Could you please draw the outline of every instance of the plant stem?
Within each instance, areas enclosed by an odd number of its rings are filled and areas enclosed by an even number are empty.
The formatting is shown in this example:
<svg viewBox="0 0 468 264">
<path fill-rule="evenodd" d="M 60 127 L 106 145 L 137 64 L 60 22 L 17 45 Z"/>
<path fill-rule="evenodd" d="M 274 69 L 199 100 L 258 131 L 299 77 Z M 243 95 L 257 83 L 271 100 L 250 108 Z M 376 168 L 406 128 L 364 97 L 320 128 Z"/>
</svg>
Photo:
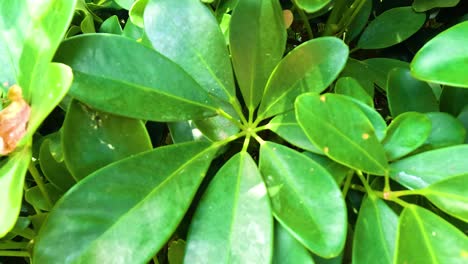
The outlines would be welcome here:
<svg viewBox="0 0 468 264">
<path fill-rule="evenodd" d="M 302 9 L 298 6 L 297 5 L 295 0 L 293 0 L 293 2 L 294 6 L 299 14 L 299 15 L 303 21 L 305 29 L 306 29 L 309 39 L 313 39 L 314 37 L 314 35 L 312 29 L 310 25 L 309 20 L 306 13 L 305 13 L 303 9 Z"/>
<path fill-rule="evenodd" d="M 16 251 L 0 250 L 0 256 L 17 257 L 30 257 L 30 256 L 29 252 L 25 251 Z"/>
<path fill-rule="evenodd" d="M 242 150 L 242 152 L 247 152 L 247 148 L 248 148 L 250 142 L 251 136 L 250 134 L 247 134 L 246 138 L 245 138 Z"/>
<path fill-rule="evenodd" d="M 256 134 L 253 134 L 253 136 L 257 142 L 261 145 L 263 145 L 265 142 L 261 137 Z"/>
<path fill-rule="evenodd" d="M 329 36 L 333 35 L 337 32 L 339 31 L 338 24 L 342 17 L 343 12 L 342 12 L 345 7 L 346 9 L 347 1 L 348 0 L 336 0 L 333 8 L 326 23 L 324 33 L 323 31 L 322 36 Z"/>
<path fill-rule="evenodd" d="M 354 171 L 353 171 L 349 173 L 348 173 L 342 192 L 343 197 L 346 197 L 348 191 L 351 185 L 351 181 L 352 181 L 354 175 Z"/>
<path fill-rule="evenodd" d="M 42 177 L 32 162 L 30 162 L 28 168 L 29 171 L 37 185 L 42 194 L 43 195 L 46 202 L 52 209 L 53 205 L 52 201 L 49 196 L 45 187 L 45 183 L 43 182 Z"/>
<path fill-rule="evenodd" d="M 34 230 L 30 229 L 31 228 L 26 228 L 18 230 L 17 231 L 14 227 L 12 231 L 10 231 L 10 232 L 17 235 L 25 238 L 31 240 L 33 240 L 36 234 L 35 234 Z"/>
<path fill-rule="evenodd" d="M 18 242 L 9 241 L 5 242 L 0 242 L 0 250 L 11 249 L 26 249 L 29 243 L 30 242 Z"/>
<path fill-rule="evenodd" d="M 229 120 L 233 123 L 238 127 L 241 129 L 245 128 L 244 127 L 244 125 L 237 120 L 238 119 L 233 118 L 230 114 L 226 113 L 223 109 L 219 108 L 218 110 L 217 108 L 217 113 L 225 118 Z"/>
<path fill-rule="evenodd" d="M 365 178 L 360 170 L 356 170 L 356 173 L 360 179 L 364 186 L 366 191 L 368 194 L 369 195 L 375 195 L 375 193 L 374 191 L 369 184 Z"/>
<path fill-rule="evenodd" d="M 236 112 L 243 123 L 247 123 L 247 121 L 243 113 L 242 108 L 239 102 L 236 97 L 231 97 L 230 99 L 230 103 L 233 107 Z"/>
</svg>

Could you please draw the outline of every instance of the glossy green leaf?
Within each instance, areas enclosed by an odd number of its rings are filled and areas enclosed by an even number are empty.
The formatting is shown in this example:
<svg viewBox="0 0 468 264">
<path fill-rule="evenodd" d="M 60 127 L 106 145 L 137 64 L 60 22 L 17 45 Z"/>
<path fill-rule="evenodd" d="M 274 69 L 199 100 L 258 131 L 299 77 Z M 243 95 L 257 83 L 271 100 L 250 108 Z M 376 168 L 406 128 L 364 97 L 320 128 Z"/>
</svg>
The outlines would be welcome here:
<svg viewBox="0 0 468 264">
<path fill-rule="evenodd" d="M 117 162 L 98 171 L 76 185 L 56 204 L 43 225 L 37 238 L 33 256 L 36 263 L 145 263 L 162 248 L 176 228 L 187 210 L 206 172 L 217 148 L 201 142 L 190 143 L 161 147 Z"/>
<path fill-rule="evenodd" d="M 431 88 L 427 83 L 414 79 L 408 69 L 396 68 L 389 72 L 387 87 L 387 97 L 390 111 L 393 117 L 397 117 L 401 113 L 413 111 L 420 112 L 438 112 L 439 109 L 437 100 Z"/>
<path fill-rule="evenodd" d="M 340 74 L 340 77 L 352 77 L 357 80 L 367 93 L 372 97 L 374 96 L 374 83 L 373 83 L 376 78 L 374 71 L 367 63 L 355 59 L 349 58 L 347 61 L 345 66 L 343 70 Z"/>
<path fill-rule="evenodd" d="M 432 149 L 450 146 L 454 145 L 463 144 L 465 140 L 466 135 L 466 131 L 462 123 L 456 118 L 449 114 L 440 112 L 434 112 L 430 113 L 425 114 L 430 120 L 432 124 L 431 132 L 425 143 L 422 147 L 423 150 Z"/>
<path fill-rule="evenodd" d="M 68 190 L 72 186 L 77 182 L 70 173 L 65 164 L 63 160 L 60 162 L 55 159 L 52 148 L 50 146 L 52 140 L 60 140 L 59 136 L 57 139 L 51 138 L 45 139 L 40 148 L 39 160 L 41 169 L 46 179 L 58 189 L 64 192 Z"/>
<path fill-rule="evenodd" d="M 240 130 L 237 124 L 226 118 L 222 116 L 218 115 L 217 116 L 205 119 L 199 120 L 194 120 L 193 122 L 200 131 L 208 138 L 213 141 L 218 141 L 223 140 L 227 138 L 236 134 Z M 226 103 L 222 103 L 224 111 L 234 118 L 234 119 L 238 120 L 239 118 L 232 106 Z"/>
<path fill-rule="evenodd" d="M 372 125 L 373 128 L 376 136 L 379 141 L 382 141 L 386 135 L 387 125 L 385 121 L 381 115 L 374 108 L 369 106 L 358 100 L 351 97 L 346 97 L 349 99 L 366 115 Z"/>
<path fill-rule="evenodd" d="M 123 31 L 119 21 L 119 18 L 115 15 L 114 15 L 110 17 L 103 22 L 99 29 L 99 32 L 104 33 L 108 33 L 112 34 L 121 35 Z"/>
<path fill-rule="evenodd" d="M 465 138 L 465 143 L 468 143 L 468 103 L 462 110 L 458 116 L 457 117 L 457 118 L 463 125 L 465 129 L 466 132 L 467 130 L 467 136 Z"/>
<path fill-rule="evenodd" d="M 48 65 L 65 33 L 72 18 L 76 0 L 51 0 L 35 1 L 20 0 L 16 1 L 0 1 L 0 44 L 0 55 L 3 59 L 0 62 L 0 83 L 9 86 L 16 84 L 20 85 L 23 90 L 23 94 L 27 101 L 31 101 L 32 92 L 38 90 L 44 90 L 48 92 L 48 89 L 43 89 L 42 80 L 48 69 Z"/>
<path fill-rule="evenodd" d="M 413 205 L 409 205 L 402 211 L 398 228 L 398 234 L 395 258 L 395 263 L 412 263 L 445 264 L 466 263 L 468 260 L 468 237 L 455 227 L 438 216 L 426 209 Z"/>
<path fill-rule="evenodd" d="M 304 155 L 310 158 L 320 165 L 322 167 L 328 171 L 333 177 L 339 186 L 341 184 L 351 170 L 351 169 L 336 162 L 332 160 L 325 156 L 314 153 L 308 152 L 303 152 Z"/>
<path fill-rule="evenodd" d="M 124 158 L 148 150 L 152 148 L 150 139 L 145 127 L 141 121 L 113 115 L 97 111 L 75 100 L 71 103 L 64 121 L 62 139 L 63 150 L 66 164 L 75 179 L 80 180 L 100 168 Z"/>
<path fill-rule="evenodd" d="M 274 118 L 269 122 L 268 127 L 269 129 L 291 144 L 303 149 L 310 151 L 314 153 L 323 154 L 323 151 L 318 148 L 309 140 L 307 136 L 297 122 L 294 111 L 290 111 L 284 114 L 279 115 Z"/>
<path fill-rule="evenodd" d="M 245 152 L 241 152 L 232 157 L 218 172 L 206 191 L 199 204 L 191 223 L 187 241 L 187 248 L 185 258 L 185 263 L 270 263 L 272 257 L 273 237 L 273 222 L 266 189 L 257 166 L 252 158 Z"/>
<path fill-rule="evenodd" d="M 399 43 L 405 40 L 418 31 L 423 25 L 427 16 L 421 13 L 417 13 L 410 7 L 397 7 L 386 11 L 370 22 L 366 29 L 365 29 L 358 42 L 357 47 L 364 49 L 379 49 L 389 47 Z"/>
<path fill-rule="evenodd" d="M 168 263 L 171 264 L 183 264 L 184 255 L 185 253 L 186 243 L 183 239 L 179 239 L 174 241 L 173 240 L 170 244 L 169 243 L 167 257 L 168 255 Z"/>
<path fill-rule="evenodd" d="M 278 65 L 274 70 L 267 84 L 259 110 L 259 114 L 263 119 L 293 109 L 294 100 L 299 95 L 306 92 L 310 92 L 319 93 L 326 89 L 336 78 L 345 65 L 348 55 L 348 48 L 342 40 L 332 37 L 323 37 L 308 41 L 299 46 L 289 53 Z"/>
<path fill-rule="evenodd" d="M 367 64 L 369 68 L 373 71 L 374 81 L 380 88 L 385 90 L 387 86 L 388 75 L 391 70 L 395 68 L 400 68 L 409 69 L 409 63 L 395 59 L 385 58 L 371 58 L 363 61 L 364 64 Z"/>
<path fill-rule="evenodd" d="M 442 91 L 440 98 L 440 110 L 444 112 L 448 112 L 454 116 L 457 116 L 461 112 L 464 107 L 468 105 L 468 89 L 445 86 Z"/>
<path fill-rule="evenodd" d="M 49 211 L 51 210 L 51 206 L 45 198 L 43 194 L 38 186 L 35 186 L 30 188 L 25 191 L 25 199 L 28 203 L 41 210 Z M 63 192 L 59 190 L 51 184 L 47 182 L 44 186 L 49 198 L 52 203 L 52 206 L 58 200 L 63 193 Z"/>
<path fill-rule="evenodd" d="M 70 68 L 66 65 L 58 63 L 50 63 L 47 67 L 48 70 L 42 78 L 41 83 L 47 87 L 47 90 L 42 87 L 38 87 L 31 92 L 32 96 L 31 105 L 31 115 L 28 124 L 28 134 L 31 136 L 42 123 L 45 119 L 54 109 L 57 106 L 67 93 L 72 82 L 73 76 Z"/>
<path fill-rule="evenodd" d="M 468 198 L 467 194 L 468 186 L 468 173 L 466 174 L 449 178 L 435 183 L 430 185 L 426 188 L 418 192 L 426 197 L 439 208 L 448 213 L 468 223 Z"/>
<path fill-rule="evenodd" d="M 274 214 L 277 220 L 297 239 L 310 250 L 319 255 L 328 258 L 336 256 L 342 251 L 346 239 L 347 217 L 344 201 L 340 189 L 331 175 L 323 168 L 311 159 L 306 157 L 300 153 L 281 145 L 267 141 L 260 147 L 260 170 L 267 186 Z"/>
<path fill-rule="evenodd" d="M 114 0 L 114 2 L 118 4 L 121 7 L 127 10 L 129 10 L 132 5 L 134 1 L 135 0 Z"/>
<path fill-rule="evenodd" d="M 373 107 L 373 99 L 363 88 L 356 79 L 355 79 L 351 77 L 343 77 L 339 78 L 335 85 L 335 91 L 337 94 L 341 94 L 349 96 L 354 98 L 364 103 L 369 106 Z"/>
<path fill-rule="evenodd" d="M 447 85 L 463 87 L 468 88 L 468 76 L 466 73 L 468 66 L 468 45 L 465 44 L 468 42 L 468 20 L 450 28 L 441 33 L 426 43 L 416 54 L 411 63 L 411 72 L 416 78 L 427 81 L 439 83 Z M 450 52 L 447 51 L 449 45 Z"/>
<path fill-rule="evenodd" d="M 149 0 L 136 0 L 133 4 L 129 10 L 129 20 L 135 25 L 140 28 L 144 28 L 144 11 Z"/>
<path fill-rule="evenodd" d="M 381 264 L 393 263 L 393 258 L 395 250 L 396 239 L 397 233 L 398 217 L 394 211 L 382 200 L 374 196 L 367 196 L 362 203 L 359 212 L 354 234 L 354 238 L 352 258 L 352 263 L 359 264 L 363 264 L 372 263 Z"/>
<path fill-rule="evenodd" d="M 144 11 L 144 18 L 145 30 L 155 49 L 178 64 L 204 89 L 209 93 L 214 95 L 227 101 L 234 100 L 235 94 L 235 90 L 231 65 L 228 52 L 223 35 L 214 16 L 208 7 L 198 0 L 149 0 Z"/>
<path fill-rule="evenodd" d="M 176 121 L 202 118 L 214 115 L 216 104 L 208 93 L 189 75 L 175 63 L 157 52 L 125 37 L 106 34 L 89 34 L 71 38 L 64 41 L 57 52 L 55 59 L 71 66 L 74 74 L 74 81 L 70 90 L 71 95 L 99 110 L 139 119 L 158 121 Z"/>
<path fill-rule="evenodd" d="M 303 9 L 304 10 L 309 13 L 313 13 L 319 11 L 326 6 L 332 1 L 330 0 L 295 0 L 295 2 L 299 8 Z"/>
<path fill-rule="evenodd" d="M 468 173 L 468 164 L 466 161 L 466 157 L 468 157 L 468 145 L 458 145 L 424 152 L 405 158 L 390 165 L 391 177 L 401 184 L 411 189 L 417 189 L 426 187 L 431 184 L 448 178 L 466 174 Z"/>
<path fill-rule="evenodd" d="M 12 229 L 16 222 L 20 211 L 22 201 L 24 180 L 26 171 L 31 159 L 31 152 L 30 148 L 26 148 L 18 152 L 15 152 L 5 159 L 0 162 L 0 238 L 7 234 Z"/>
<path fill-rule="evenodd" d="M 239 0 L 232 14 L 230 28 L 230 46 L 233 64 L 240 90 L 248 108 L 252 111 L 260 102 L 268 79 L 271 73 L 282 57 L 285 49 L 286 39 L 286 30 L 284 24 L 282 10 L 279 1 Z"/>
<path fill-rule="evenodd" d="M 283 227 L 278 223 L 275 224 L 274 243 L 274 251 L 273 264 L 295 264 L 299 263 L 304 264 L 314 264 L 313 258 L 305 247 L 298 241 Z"/>
<path fill-rule="evenodd" d="M 382 143 L 389 160 L 395 160 L 404 156 L 415 150 L 425 142 L 431 133 L 432 123 L 430 119 L 426 115 L 415 112 L 405 112 L 394 119 L 388 128 L 386 136 Z"/>
<path fill-rule="evenodd" d="M 207 138 L 203 136 L 202 132 L 197 128 L 193 122 L 194 121 L 188 121 L 172 122 L 168 123 L 168 127 L 170 132 L 171 138 L 173 143 L 180 143 L 192 141 L 203 140 L 207 141 L 208 139 Z"/>
<path fill-rule="evenodd" d="M 453 7 L 457 5 L 460 1 L 461 0 L 414 0 L 413 4 L 412 5 L 413 9 L 417 12 L 424 12 L 434 8 L 443 7 Z"/>
<path fill-rule="evenodd" d="M 318 147 L 324 151 L 327 156 L 336 161 L 349 167 L 377 175 L 385 175 L 387 172 L 388 164 L 383 147 L 376 136 L 372 125 L 364 113 L 354 104 L 352 100 L 343 95 L 331 94 L 322 95 L 304 94 L 299 97 L 296 101 L 296 117 L 299 124 L 312 142 Z"/>
</svg>

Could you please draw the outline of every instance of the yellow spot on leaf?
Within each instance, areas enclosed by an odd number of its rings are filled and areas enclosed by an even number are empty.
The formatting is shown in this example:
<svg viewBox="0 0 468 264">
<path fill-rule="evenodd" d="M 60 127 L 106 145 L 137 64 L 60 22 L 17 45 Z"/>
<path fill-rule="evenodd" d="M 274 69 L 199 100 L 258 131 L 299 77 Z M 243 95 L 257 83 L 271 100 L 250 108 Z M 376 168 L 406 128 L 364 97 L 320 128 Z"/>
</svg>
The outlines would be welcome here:
<svg viewBox="0 0 468 264">
<path fill-rule="evenodd" d="M 362 137 L 365 141 L 366 140 L 369 138 L 369 134 L 365 133 L 363 135 L 362 133 Z"/>
<path fill-rule="evenodd" d="M 31 110 L 29 106 L 22 96 L 22 91 L 20 87 L 14 84 L 9 90 L 7 96 L 10 102 L 10 104 L 0 111 L 0 155 L 7 155 L 13 151 L 26 132 L 26 125 L 29 120 Z"/>
<path fill-rule="evenodd" d="M 321 97 L 320 95 L 320 100 L 323 102 L 327 101 L 326 100 L 326 98 L 323 94 Z"/>
<path fill-rule="evenodd" d="M 324 151 L 325 154 L 328 154 L 329 152 L 329 148 L 328 147 L 324 147 L 323 151 Z"/>
</svg>

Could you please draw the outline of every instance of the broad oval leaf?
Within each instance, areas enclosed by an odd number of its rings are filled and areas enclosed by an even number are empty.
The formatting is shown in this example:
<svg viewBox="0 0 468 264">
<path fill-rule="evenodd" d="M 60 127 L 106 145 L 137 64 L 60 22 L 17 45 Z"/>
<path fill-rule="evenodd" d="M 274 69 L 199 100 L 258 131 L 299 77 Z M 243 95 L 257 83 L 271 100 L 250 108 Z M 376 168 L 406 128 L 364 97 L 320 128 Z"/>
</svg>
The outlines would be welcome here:
<svg viewBox="0 0 468 264">
<path fill-rule="evenodd" d="M 131 157 L 108 166 L 94 173 L 76 185 L 59 200 L 43 225 L 37 238 L 33 257 L 37 263 L 145 263 L 162 248 L 176 228 L 189 206 L 208 168 L 217 148 L 202 142 L 189 143 L 162 147 Z"/>
<path fill-rule="evenodd" d="M 245 102 L 249 110 L 253 111 L 256 106 L 260 103 L 268 78 L 275 67 L 282 57 L 285 49 L 286 39 L 286 31 L 284 23 L 282 10 L 279 1 L 263 0 L 239 0 L 233 12 L 231 19 L 229 40 L 233 65 L 237 80 Z"/>
<path fill-rule="evenodd" d="M 202 118 L 215 115 L 217 104 L 207 92 L 186 72 L 179 66 L 159 53 L 128 38 L 121 36 L 106 34 L 86 34 L 65 40 L 58 49 L 55 59 L 71 66 L 74 74 L 74 80 L 69 94 L 99 110 L 138 119 L 157 121 L 176 121 Z"/>
<path fill-rule="evenodd" d="M 465 143 L 467 143 L 468 145 L 468 103 L 462 110 L 460 113 L 457 117 L 458 121 L 459 119 L 461 123 L 462 123 L 465 128 L 465 129 L 467 132 L 467 136 L 465 138 Z"/>
<path fill-rule="evenodd" d="M 323 8 L 327 6 L 331 1 L 332 0 L 295 0 L 295 2 L 299 8 L 303 9 L 304 10 L 309 13 L 313 13 L 319 11 Z"/>
<path fill-rule="evenodd" d="M 367 93 L 372 97 L 374 96 L 374 81 L 377 77 L 375 72 L 368 64 L 363 61 L 360 61 L 349 57 L 344 68 L 340 74 L 340 77 L 352 77 L 357 80 Z"/>
<path fill-rule="evenodd" d="M 412 5 L 413 9 L 417 12 L 424 12 L 434 8 L 443 7 L 453 7 L 457 5 L 460 1 L 461 0 L 414 0 L 413 4 Z"/>
<path fill-rule="evenodd" d="M 314 261 L 311 255 L 305 247 L 298 241 L 283 227 L 277 221 L 275 225 L 274 244 L 274 251 L 273 264 L 299 264 L 297 263 L 306 264 L 314 264 Z"/>
<path fill-rule="evenodd" d="M 298 95 L 307 92 L 319 93 L 326 89 L 336 78 L 345 65 L 348 57 L 348 48 L 344 42 L 337 38 L 333 37 L 324 37 L 315 39 L 302 44 L 290 52 L 278 65 L 274 70 L 266 86 L 262 102 L 259 108 L 259 117 L 266 118 L 293 109 L 294 105 L 294 101 Z"/>
<path fill-rule="evenodd" d="M 320 165 L 322 167 L 328 171 L 333 178 L 334 178 L 338 185 L 342 185 L 341 184 L 346 177 L 346 176 L 353 170 L 332 160 L 325 156 L 314 153 L 308 152 L 303 152 L 304 155 L 310 158 Z"/>
<path fill-rule="evenodd" d="M 272 142 L 265 142 L 260 149 L 260 170 L 265 181 L 271 201 L 274 214 L 277 220 L 297 239 L 310 250 L 323 257 L 329 258 L 339 255 L 343 248 L 346 239 L 347 217 L 344 201 L 340 189 L 332 176 L 323 168 L 311 159 L 289 148 Z"/>
<path fill-rule="evenodd" d="M 352 258 L 352 263 L 359 264 L 376 263 L 380 263 L 384 264 L 389 263 L 393 263 L 393 258 L 395 250 L 396 239 L 397 233 L 398 217 L 394 211 L 382 200 L 374 196 L 367 196 L 362 203 L 358 216 L 354 234 L 354 238 Z"/>
<path fill-rule="evenodd" d="M 395 68 L 389 72 L 387 84 L 387 97 L 390 111 L 393 117 L 397 117 L 401 113 L 412 111 L 421 112 L 438 112 L 439 110 L 437 99 L 430 86 L 425 82 L 419 81 L 413 78 L 409 70 L 401 68 Z"/>
<path fill-rule="evenodd" d="M 398 235 L 395 258 L 395 263 L 420 263 L 437 264 L 442 263 L 446 264 L 457 263 L 466 263 L 468 260 L 468 237 L 455 227 L 438 216 L 426 209 L 414 205 L 410 205 L 405 208 L 400 216 L 398 231 Z"/>
<path fill-rule="evenodd" d="M 448 112 L 454 116 L 456 116 L 460 114 L 464 107 L 468 105 L 468 89 L 452 87 L 448 86 L 444 86 L 440 98 L 440 110 L 444 112 Z"/>
<path fill-rule="evenodd" d="M 76 183 L 76 181 L 71 174 L 62 159 L 61 163 L 54 158 L 52 149 L 50 146 L 52 140 L 61 140 L 57 137 L 45 139 L 41 145 L 39 155 L 39 161 L 41 169 L 46 179 L 58 189 L 65 193 L 68 189 Z"/>
<path fill-rule="evenodd" d="M 31 205 L 40 210 L 50 211 L 53 205 L 60 198 L 64 192 L 58 189 L 53 185 L 49 183 L 44 184 L 44 188 L 47 193 L 49 200 L 46 199 L 40 189 L 37 185 L 26 190 L 24 199 Z"/>
<path fill-rule="evenodd" d="M 32 156 L 30 148 L 24 148 L 22 151 L 14 152 L 8 157 L 0 162 L 0 223 L 0 239 L 4 236 L 12 229 L 16 222 L 21 208 L 25 175 Z"/>
<path fill-rule="evenodd" d="M 63 127 L 62 141 L 65 163 L 75 179 L 80 180 L 100 168 L 111 163 L 138 153 L 152 149 L 150 138 L 142 121 L 109 114 L 97 111 L 75 100 L 70 105 L 66 115 Z"/>
<path fill-rule="evenodd" d="M 468 173 L 468 162 L 466 162 L 466 157 L 468 157 L 468 145 L 460 145 L 428 151 L 411 156 L 390 164 L 390 176 L 399 183 L 411 189 L 418 189 L 426 187 L 436 182 L 452 177 L 463 175 Z"/>
<path fill-rule="evenodd" d="M 370 58 L 361 62 L 368 67 L 373 71 L 374 83 L 382 89 L 386 91 L 388 75 L 391 70 L 395 68 L 400 68 L 409 69 L 409 63 L 395 59 L 385 58 Z"/>
<path fill-rule="evenodd" d="M 208 187 L 198 206 L 191 222 L 187 242 L 185 258 L 185 263 L 270 263 L 272 257 L 273 235 L 273 221 L 266 188 L 254 160 L 245 152 L 241 152 L 232 157 L 219 171 Z"/>
<path fill-rule="evenodd" d="M 339 78 L 335 85 L 335 91 L 337 94 L 341 94 L 349 96 L 358 100 L 362 102 L 371 107 L 373 107 L 373 99 L 364 89 L 359 83 L 357 80 L 351 77 L 343 77 Z"/>
<path fill-rule="evenodd" d="M 388 160 L 394 160 L 402 157 L 417 149 L 419 146 L 423 145 L 431 133 L 432 124 L 430 119 L 426 115 L 415 112 L 405 112 L 394 119 L 388 128 L 386 138 L 382 141 Z"/>
<path fill-rule="evenodd" d="M 468 74 L 465 73 L 468 66 L 468 45 L 465 44 L 468 42 L 468 20 L 450 28 L 441 33 L 426 43 L 416 54 L 411 63 L 411 72 L 416 78 L 427 81 L 439 83 L 447 85 L 463 87 L 468 89 Z M 450 48 L 450 52 L 447 52 L 447 44 Z"/>
<path fill-rule="evenodd" d="M 198 0 L 149 0 L 144 11 L 144 24 L 146 33 L 156 51 L 171 59 L 184 69 L 199 85 L 209 93 L 227 101 L 235 99 L 235 89 L 231 63 L 229 59 L 229 53 L 223 35 L 215 18 L 209 8 Z"/>
<path fill-rule="evenodd" d="M 386 175 L 388 168 L 388 164 L 383 147 L 376 136 L 372 125 L 367 117 L 355 104 L 352 100 L 343 95 L 331 94 L 320 95 L 308 94 L 303 94 L 296 101 L 296 117 L 304 132 L 315 145 L 324 151 L 327 156 L 336 161 L 349 167 L 369 173 L 377 175 Z"/>
<path fill-rule="evenodd" d="M 369 24 L 362 34 L 358 42 L 357 47 L 364 49 L 379 49 L 389 47 L 399 43 L 405 40 L 418 31 L 424 24 L 426 17 L 425 13 L 417 13 L 410 7 L 397 7 L 386 11 L 373 20 Z"/>
<path fill-rule="evenodd" d="M 439 208 L 448 213 L 468 223 L 468 199 L 467 195 L 468 185 L 468 173 L 463 175 L 452 177 L 445 180 L 440 181 L 430 185 L 426 188 L 418 192 L 426 197 Z"/>
<path fill-rule="evenodd" d="M 360 34 L 367 24 L 372 11 L 373 1 L 369 0 L 364 0 L 364 2 L 361 7 L 359 11 L 346 29 L 346 35 L 342 36 L 347 38 L 343 39 L 348 43 L 349 43 L 353 40 Z"/>
<path fill-rule="evenodd" d="M 309 139 L 297 122 L 294 111 L 290 111 L 284 114 L 279 115 L 274 118 L 269 122 L 268 127 L 269 129 L 291 144 L 308 151 L 315 153 L 322 154 L 323 156 L 323 151 L 316 147 Z"/>
<path fill-rule="evenodd" d="M 463 144 L 465 140 L 466 135 L 466 131 L 461 121 L 449 114 L 440 112 L 433 112 L 424 114 L 428 117 L 432 124 L 431 132 L 425 143 L 421 148 L 423 150 L 439 148 L 446 147 L 454 145 Z"/>
<path fill-rule="evenodd" d="M 385 121 L 381 115 L 372 107 L 356 99 L 351 97 L 346 97 L 349 99 L 366 115 L 373 127 L 377 138 L 380 142 L 381 141 L 383 140 L 387 132 L 387 125 Z"/>
</svg>

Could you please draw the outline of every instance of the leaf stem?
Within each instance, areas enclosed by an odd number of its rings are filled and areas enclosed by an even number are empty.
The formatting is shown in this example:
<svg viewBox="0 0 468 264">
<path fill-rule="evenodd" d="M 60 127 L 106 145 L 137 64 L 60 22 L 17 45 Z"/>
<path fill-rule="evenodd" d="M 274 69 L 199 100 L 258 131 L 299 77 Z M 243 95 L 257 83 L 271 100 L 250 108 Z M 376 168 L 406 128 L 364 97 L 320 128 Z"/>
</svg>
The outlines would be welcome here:
<svg viewBox="0 0 468 264">
<path fill-rule="evenodd" d="M 52 201 L 49 196 L 45 187 L 45 183 L 43 182 L 42 177 L 39 172 L 36 168 L 32 162 L 30 162 L 28 166 L 28 169 L 33 178 L 42 194 L 43 195 L 46 202 L 52 209 L 53 205 Z"/>
<path fill-rule="evenodd" d="M 17 235 L 25 238 L 31 240 L 33 240 L 36 234 L 35 234 L 34 230 L 30 229 L 31 228 L 17 229 L 13 228 L 12 232 L 11 230 L 10 232 Z"/>
<path fill-rule="evenodd" d="M 309 20 L 306 13 L 305 13 L 303 9 L 302 9 L 298 6 L 297 5 L 295 0 L 293 0 L 294 7 L 296 7 L 296 9 L 299 14 L 299 15 L 303 21 L 304 25 L 305 28 L 308 35 L 309 39 L 313 39 L 314 37 L 314 35 L 312 29 L 310 25 Z"/>
<path fill-rule="evenodd" d="M 222 109 L 220 107 L 218 110 L 217 108 L 217 113 L 221 116 L 229 120 L 242 130 L 244 127 L 245 126 L 236 119 Z"/>
<path fill-rule="evenodd" d="M 230 103 L 233 107 L 236 112 L 241 120 L 244 124 L 248 122 L 247 121 L 242 110 L 242 108 L 239 102 L 236 97 L 231 97 L 230 99 Z"/>
<path fill-rule="evenodd" d="M 249 146 L 251 137 L 250 134 L 248 134 L 245 139 L 244 142 L 242 150 L 242 152 L 247 152 L 248 146 Z"/>
<path fill-rule="evenodd" d="M 354 171 L 352 171 L 347 174 L 345 182 L 343 188 L 342 193 L 343 197 L 346 197 L 348 191 L 351 185 L 352 180 L 354 175 Z"/>
<path fill-rule="evenodd" d="M 30 256 L 29 252 L 25 251 L 14 251 L 4 250 L 0 250 L 0 256 L 15 257 L 30 257 Z"/>
<path fill-rule="evenodd" d="M 0 250 L 11 249 L 26 249 L 29 243 L 30 242 L 20 242 L 9 241 L 5 242 L 0 242 Z"/>
<path fill-rule="evenodd" d="M 360 179 L 364 186 L 366 191 L 368 194 L 369 195 L 375 195 L 375 192 L 371 187 L 365 178 L 360 170 L 356 170 L 356 173 Z"/>
<path fill-rule="evenodd" d="M 253 136 L 257 142 L 261 145 L 263 145 L 265 142 L 262 138 L 255 133 L 251 136 Z"/>
</svg>

